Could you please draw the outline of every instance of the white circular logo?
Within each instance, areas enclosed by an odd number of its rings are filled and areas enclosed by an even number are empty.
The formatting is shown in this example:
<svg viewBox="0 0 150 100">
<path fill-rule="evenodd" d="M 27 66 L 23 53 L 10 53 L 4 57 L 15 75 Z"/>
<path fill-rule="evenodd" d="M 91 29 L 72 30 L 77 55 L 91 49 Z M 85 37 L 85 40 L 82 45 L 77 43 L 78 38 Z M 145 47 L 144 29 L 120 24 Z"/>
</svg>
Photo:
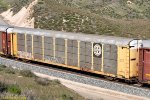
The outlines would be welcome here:
<svg viewBox="0 0 150 100">
<path fill-rule="evenodd" d="M 99 44 L 95 44 L 94 47 L 94 52 L 95 56 L 100 56 L 101 54 L 101 46 Z"/>
</svg>

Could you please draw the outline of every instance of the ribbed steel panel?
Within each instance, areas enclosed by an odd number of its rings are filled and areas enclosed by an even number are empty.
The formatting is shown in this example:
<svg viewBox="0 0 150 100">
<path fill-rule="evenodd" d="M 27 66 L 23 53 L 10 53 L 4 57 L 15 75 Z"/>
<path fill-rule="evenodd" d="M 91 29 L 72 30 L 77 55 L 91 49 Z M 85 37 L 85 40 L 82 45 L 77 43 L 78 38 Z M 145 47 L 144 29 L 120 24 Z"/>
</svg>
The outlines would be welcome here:
<svg viewBox="0 0 150 100">
<path fill-rule="evenodd" d="M 38 54 L 37 53 L 42 55 L 43 53 L 41 48 L 34 48 L 34 54 Z"/>
<path fill-rule="evenodd" d="M 56 45 L 60 45 L 65 46 L 65 40 L 60 38 L 56 38 L 55 43 Z"/>
<path fill-rule="evenodd" d="M 72 66 L 78 66 L 78 49 L 77 46 L 78 48 L 77 41 L 76 40 L 67 40 L 67 65 Z"/>
<path fill-rule="evenodd" d="M 28 34 L 26 36 L 27 41 L 32 41 L 32 36 Z"/>
<path fill-rule="evenodd" d="M 98 64 L 94 63 L 93 66 L 94 70 L 97 71 L 101 71 L 101 67 L 102 69 L 101 64 Z"/>
<path fill-rule="evenodd" d="M 25 46 L 25 35 L 23 34 L 17 34 L 17 45 L 20 45 Z"/>
<path fill-rule="evenodd" d="M 27 40 L 26 43 L 27 47 L 30 46 L 32 47 L 32 41 Z"/>
<path fill-rule="evenodd" d="M 44 49 L 49 50 L 53 50 L 53 44 L 45 43 L 44 44 Z"/>
<path fill-rule="evenodd" d="M 118 56 L 117 53 L 109 52 L 104 52 L 104 59 L 117 60 L 118 57 L 116 56 Z"/>
<path fill-rule="evenodd" d="M 33 42 L 33 47 L 36 48 L 41 48 L 42 50 L 42 42 Z"/>
<path fill-rule="evenodd" d="M 103 68 L 105 73 L 113 74 L 116 75 L 117 73 L 117 65 L 118 55 L 117 51 L 118 53 L 117 46 L 116 45 L 104 44 L 104 52 L 103 56 L 104 58 L 103 57 L 104 61 L 104 67 Z"/>
<path fill-rule="evenodd" d="M 44 51 L 44 55 L 54 56 L 53 55 L 53 50 L 49 50 L 45 49 Z"/>
<path fill-rule="evenodd" d="M 20 45 L 25 46 L 25 40 L 22 40 L 18 39 L 17 41 L 17 45 Z"/>
<path fill-rule="evenodd" d="M 76 47 L 77 49 L 78 45 L 77 40 L 68 40 L 67 43 L 68 47 Z"/>
<path fill-rule="evenodd" d="M 94 64 L 101 65 L 102 63 L 102 62 L 101 58 L 95 57 L 92 59 L 94 60 Z"/>
<path fill-rule="evenodd" d="M 56 57 L 65 58 L 65 52 L 55 51 L 55 55 Z"/>
<path fill-rule="evenodd" d="M 32 53 L 32 47 L 31 46 L 27 46 L 27 52 Z"/>
<path fill-rule="evenodd" d="M 104 44 L 104 52 L 117 52 L 117 45 Z"/>
<path fill-rule="evenodd" d="M 19 45 L 18 46 L 18 51 L 25 51 L 25 46 Z"/>
<path fill-rule="evenodd" d="M 88 42 L 81 41 L 80 44 L 80 65 L 81 69 L 85 70 L 83 69 L 88 70 L 90 70 L 92 65 L 91 63 L 92 59 L 91 57 L 92 55 L 92 43 Z"/>
<path fill-rule="evenodd" d="M 117 61 L 115 60 L 104 59 L 104 67 L 103 68 L 105 73 L 107 73 L 117 75 Z"/>
<path fill-rule="evenodd" d="M 17 39 L 20 40 L 25 40 L 25 34 L 19 34 L 18 32 L 17 37 Z"/>
<path fill-rule="evenodd" d="M 42 36 L 38 36 L 34 35 L 34 37 L 33 41 L 36 42 L 41 42 L 42 44 Z"/>
<path fill-rule="evenodd" d="M 44 43 L 53 44 L 53 38 L 51 37 L 44 37 Z"/>
<path fill-rule="evenodd" d="M 57 51 L 61 51 L 65 52 L 65 46 L 59 45 L 55 45 L 56 48 L 54 49 Z"/>
<path fill-rule="evenodd" d="M 26 35 L 26 39 L 27 51 L 28 53 L 32 53 L 32 36 L 30 35 Z"/>
</svg>

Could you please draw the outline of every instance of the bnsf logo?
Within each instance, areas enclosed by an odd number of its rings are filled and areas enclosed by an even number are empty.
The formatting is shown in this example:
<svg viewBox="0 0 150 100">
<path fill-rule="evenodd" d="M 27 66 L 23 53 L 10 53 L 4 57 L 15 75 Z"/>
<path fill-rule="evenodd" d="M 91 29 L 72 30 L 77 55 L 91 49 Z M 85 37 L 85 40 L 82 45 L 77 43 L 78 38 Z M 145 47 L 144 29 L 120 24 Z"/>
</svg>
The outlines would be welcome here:
<svg viewBox="0 0 150 100">
<path fill-rule="evenodd" d="M 93 50 L 94 56 L 99 57 L 101 57 L 102 53 L 102 45 L 98 43 L 94 43 L 93 48 Z"/>
</svg>

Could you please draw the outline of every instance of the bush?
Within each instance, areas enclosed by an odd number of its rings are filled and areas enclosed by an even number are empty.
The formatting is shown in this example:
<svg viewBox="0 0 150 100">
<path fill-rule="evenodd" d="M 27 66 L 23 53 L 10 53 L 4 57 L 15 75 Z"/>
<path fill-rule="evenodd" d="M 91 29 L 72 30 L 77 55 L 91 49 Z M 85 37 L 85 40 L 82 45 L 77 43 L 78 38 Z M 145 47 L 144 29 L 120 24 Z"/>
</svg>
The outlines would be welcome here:
<svg viewBox="0 0 150 100">
<path fill-rule="evenodd" d="M 7 91 L 7 89 L 8 85 L 4 83 L 0 82 L 0 93 Z"/>
<path fill-rule="evenodd" d="M 50 85 L 57 85 L 62 83 L 57 79 L 53 80 L 51 80 L 50 83 Z"/>
<path fill-rule="evenodd" d="M 6 66 L 4 65 L 0 65 L 1 68 L 6 68 Z"/>
<path fill-rule="evenodd" d="M 21 72 L 20 70 L 20 75 L 24 76 L 25 77 L 36 77 L 34 73 L 33 73 L 29 70 L 22 70 Z"/>
<path fill-rule="evenodd" d="M 50 81 L 48 79 L 42 78 L 36 78 L 35 81 L 39 84 L 43 86 L 45 86 L 49 85 Z"/>
<path fill-rule="evenodd" d="M 7 67 L 5 65 L 0 65 L 0 71 L 2 71 Z"/>
<path fill-rule="evenodd" d="M 68 95 L 64 94 L 62 96 L 62 100 L 74 100 L 74 98 Z"/>
<path fill-rule="evenodd" d="M 12 68 L 7 68 L 6 67 L 5 72 L 11 74 L 15 74 L 15 70 Z"/>
<path fill-rule="evenodd" d="M 8 92 L 15 94 L 21 94 L 21 88 L 20 90 L 19 86 L 15 85 L 11 85 L 9 86 L 8 87 Z"/>
</svg>

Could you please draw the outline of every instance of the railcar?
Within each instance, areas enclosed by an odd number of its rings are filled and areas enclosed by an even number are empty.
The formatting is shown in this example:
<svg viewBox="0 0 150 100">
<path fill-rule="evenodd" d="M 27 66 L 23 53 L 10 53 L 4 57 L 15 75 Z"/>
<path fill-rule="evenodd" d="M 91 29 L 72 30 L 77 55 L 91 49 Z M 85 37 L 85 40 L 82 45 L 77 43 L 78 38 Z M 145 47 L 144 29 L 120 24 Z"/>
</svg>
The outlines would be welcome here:
<svg viewBox="0 0 150 100">
<path fill-rule="evenodd" d="M 13 40 L 12 34 L 10 33 L 12 33 L 11 30 L 12 28 L 9 26 L 0 26 L 0 54 L 7 55 L 11 55 L 11 47 L 12 49 L 11 44 L 12 43 L 11 40 Z"/>
<path fill-rule="evenodd" d="M 142 45 L 141 49 L 140 47 L 139 63 L 139 81 L 142 83 L 150 84 L 150 40 L 143 40 Z"/>
<path fill-rule="evenodd" d="M 80 33 L 71 33 L 56 31 L 52 31 L 37 29 L 15 27 L 10 29 L 8 29 L 12 31 L 8 32 L 5 30 L 0 30 L 1 32 L 6 34 L 10 34 L 10 40 L 4 42 L 8 42 L 7 44 L 7 48 L 9 48 L 7 52 L 2 52 L 5 54 L 10 54 L 14 57 L 19 58 L 36 61 L 51 64 L 56 65 L 73 69 L 80 70 L 112 77 L 115 78 L 119 78 L 127 80 L 137 80 L 138 78 L 138 73 L 139 53 L 139 49 L 142 43 L 142 40 L 135 39 L 131 38 L 115 37 L 111 36 L 95 35 L 88 35 Z M 2 37 L 1 36 L 2 41 L 7 39 Z"/>
</svg>

